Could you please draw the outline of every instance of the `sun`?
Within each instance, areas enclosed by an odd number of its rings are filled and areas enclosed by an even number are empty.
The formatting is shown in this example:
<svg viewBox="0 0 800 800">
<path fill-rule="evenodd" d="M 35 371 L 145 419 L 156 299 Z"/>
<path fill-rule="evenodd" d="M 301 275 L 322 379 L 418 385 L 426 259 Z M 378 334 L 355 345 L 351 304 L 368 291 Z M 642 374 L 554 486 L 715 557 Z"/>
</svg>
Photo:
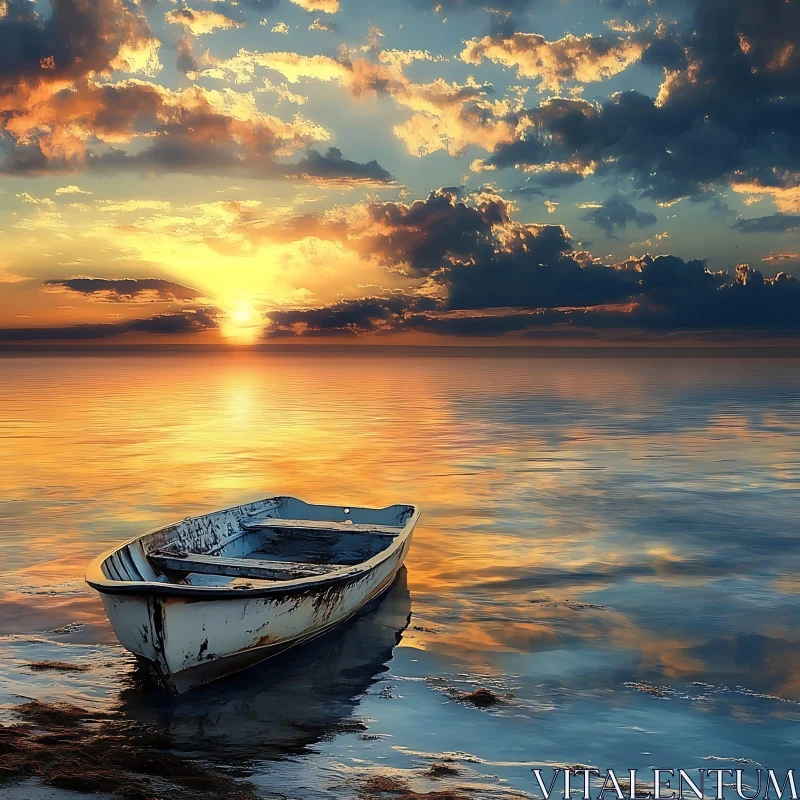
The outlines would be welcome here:
<svg viewBox="0 0 800 800">
<path fill-rule="evenodd" d="M 241 344 L 251 344 L 256 342 L 260 335 L 264 322 L 262 315 L 249 303 L 245 301 L 238 301 L 230 307 L 225 309 L 225 316 L 221 326 L 221 335 L 226 338 Z"/>
<path fill-rule="evenodd" d="M 249 326 L 253 324 L 255 315 L 254 310 L 249 306 L 247 307 L 241 307 L 233 311 L 230 316 L 231 321 L 236 325 L 241 326 Z"/>
</svg>

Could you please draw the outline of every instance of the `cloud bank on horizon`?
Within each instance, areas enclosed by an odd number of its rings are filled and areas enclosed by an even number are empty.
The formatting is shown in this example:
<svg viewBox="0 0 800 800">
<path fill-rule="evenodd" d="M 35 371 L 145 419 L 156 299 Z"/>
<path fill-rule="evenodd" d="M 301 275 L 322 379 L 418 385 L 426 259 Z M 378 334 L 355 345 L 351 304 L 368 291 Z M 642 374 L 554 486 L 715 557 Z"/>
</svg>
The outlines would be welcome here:
<svg viewBox="0 0 800 800">
<path fill-rule="evenodd" d="M 795 336 L 800 330 L 800 285 L 791 274 L 800 261 L 800 4 L 791 0 L 568 0 L 395 0 L 377 6 L 362 0 L 141 0 L 0 0 L 0 227 L 5 245 L 0 260 L 0 342 L 107 340 L 255 341 L 323 337 L 536 337 L 733 332 L 740 336 Z"/>
</svg>

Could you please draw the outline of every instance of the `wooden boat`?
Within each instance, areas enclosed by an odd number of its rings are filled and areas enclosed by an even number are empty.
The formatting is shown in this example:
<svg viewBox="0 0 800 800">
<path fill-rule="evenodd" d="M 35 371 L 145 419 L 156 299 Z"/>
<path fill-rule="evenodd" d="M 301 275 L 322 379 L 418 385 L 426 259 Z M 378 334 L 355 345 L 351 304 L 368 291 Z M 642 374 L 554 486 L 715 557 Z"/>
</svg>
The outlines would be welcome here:
<svg viewBox="0 0 800 800">
<path fill-rule="evenodd" d="M 95 559 L 87 568 L 86 582 L 100 592 L 107 615 L 121 644 L 138 657 L 162 686 L 178 693 L 244 668 L 318 636 L 353 616 L 363 605 L 389 588 L 403 564 L 420 511 L 409 504 L 376 509 L 309 504 L 292 497 L 275 497 L 184 520 L 136 538 Z"/>
<path fill-rule="evenodd" d="M 172 698 L 151 690 L 144 682 L 136 681 L 120 693 L 120 711 L 124 717 L 168 736 L 171 747 L 193 753 L 193 757 L 229 765 L 239 765 L 301 753 L 342 728 L 342 723 L 355 713 L 361 697 L 388 671 L 394 650 L 410 621 L 411 603 L 404 566 L 388 590 L 362 608 L 353 618 L 317 639 L 234 675 Z"/>
</svg>

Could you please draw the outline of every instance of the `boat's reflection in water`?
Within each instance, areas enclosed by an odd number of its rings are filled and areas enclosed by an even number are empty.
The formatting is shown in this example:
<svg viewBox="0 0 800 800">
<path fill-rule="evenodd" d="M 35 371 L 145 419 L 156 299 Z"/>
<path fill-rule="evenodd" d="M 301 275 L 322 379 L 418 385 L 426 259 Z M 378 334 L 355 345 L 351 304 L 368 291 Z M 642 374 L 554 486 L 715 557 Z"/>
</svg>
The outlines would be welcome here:
<svg viewBox="0 0 800 800">
<path fill-rule="evenodd" d="M 207 686 L 177 697 L 146 687 L 126 689 L 121 693 L 122 711 L 126 716 L 168 736 L 172 747 L 189 750 L 207 758 L 275 758 L 303 751 L 346 726 L 361 696 L 389 669 L 388 663 L 409 622 L 411 603 L 404 567 L 386 594 L 364 607 L 354 619 L 318 640 Z"/>
</svg>

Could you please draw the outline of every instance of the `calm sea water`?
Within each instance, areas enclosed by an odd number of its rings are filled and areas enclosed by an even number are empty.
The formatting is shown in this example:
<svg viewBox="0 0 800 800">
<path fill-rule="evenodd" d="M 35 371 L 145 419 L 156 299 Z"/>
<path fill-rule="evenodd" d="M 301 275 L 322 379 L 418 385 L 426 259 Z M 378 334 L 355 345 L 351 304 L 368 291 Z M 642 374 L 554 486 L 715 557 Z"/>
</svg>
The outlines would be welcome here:
<svg viewBox="0 0 800 800">
<path fill-rule="evenodd" d="M 602 768 L 741 767 L 741 758 L 778 769 L 795 766 L 800 723 L 800 368 L 795 360 L 533 359 L 216 355 L 0 358 L 0 710 L 7 716 L 26 697 L 61 699 L 93 708 L 111 708 L 164 729 L 179 750 L 247 767 L 264 793 L 300 798 L 350 797 L 363 774 L 401 775 L 426 792 L 443 785 L 422 775 L 431 761 L 453 753 L 461 769 L 454 783 L 475 788 L 477 798 L 536 795 L 532 765 L 586 764 Z M 424 511 L 404 575 L 386 600 L 335 638 L 173 702 L 132 683 L 133 661 L 116 643 L 98 600 L 81 582 L 85 563 L 98 552 L 162 523 L 275 493 L 346 505 L 420 504 Z M 479 686 L 509 695 L 500 706 L 485 712 L 454 701 L 447 690 Z M 91 666 L 81 674 L 32 673 L 26 665 L 49 657 Z M 362 719 L 367 733 L 351 730 Z"/>
</svg>

